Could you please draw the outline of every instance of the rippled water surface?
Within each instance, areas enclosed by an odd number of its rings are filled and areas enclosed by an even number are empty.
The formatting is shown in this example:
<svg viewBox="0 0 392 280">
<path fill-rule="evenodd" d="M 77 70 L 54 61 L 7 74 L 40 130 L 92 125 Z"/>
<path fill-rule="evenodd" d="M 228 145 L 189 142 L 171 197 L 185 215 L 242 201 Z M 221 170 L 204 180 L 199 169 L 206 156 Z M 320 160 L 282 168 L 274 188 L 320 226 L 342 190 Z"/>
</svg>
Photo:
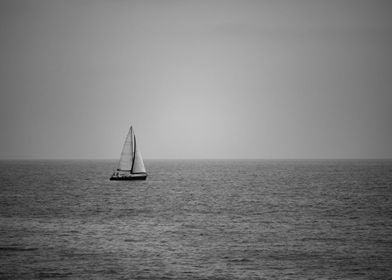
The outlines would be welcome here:
<svg viewBox="0 0 392 280">
<path fill-rule="evenodd" d="M 148 181 L 136 182 L 113 182 L 108 180 L 116 163 L 111 161 L 0 161 L 0 279 L 390 279 L 392 272 L 392 161 L 331 161 L 258 161 L 150 160 L 145 162 L 149 173 Z"/>
</svg>

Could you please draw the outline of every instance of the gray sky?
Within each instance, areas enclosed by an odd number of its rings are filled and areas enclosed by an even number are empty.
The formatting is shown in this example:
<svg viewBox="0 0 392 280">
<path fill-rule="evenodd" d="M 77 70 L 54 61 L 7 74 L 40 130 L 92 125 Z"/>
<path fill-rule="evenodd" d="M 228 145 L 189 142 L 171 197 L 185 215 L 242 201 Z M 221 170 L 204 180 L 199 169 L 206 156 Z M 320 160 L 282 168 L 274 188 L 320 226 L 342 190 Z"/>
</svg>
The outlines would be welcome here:
<svg viewBox="0 0 392 280">
<path fill-rule="evenodd" d="M 0 0 L 0 129 L 1 133 L 0 158 L 118 158 L 129 126 L 133 124 L 144 158 L 392 158 L 392 4 L 388 1 L 312 1 L 293 0 L 283 1 L 144 1 L 44 0 L 30 1 Z"/>
</svg>

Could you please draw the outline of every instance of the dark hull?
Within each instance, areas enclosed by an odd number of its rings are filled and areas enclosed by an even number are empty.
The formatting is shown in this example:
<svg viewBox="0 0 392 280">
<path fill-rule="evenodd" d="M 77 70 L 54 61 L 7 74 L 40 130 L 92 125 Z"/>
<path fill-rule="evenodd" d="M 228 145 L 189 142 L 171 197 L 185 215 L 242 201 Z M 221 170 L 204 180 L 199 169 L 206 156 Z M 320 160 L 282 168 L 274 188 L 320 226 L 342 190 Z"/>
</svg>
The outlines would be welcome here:
<svg viewBox="0 0 392 280">
<path fill-rule="evenodd" d="M 112 176 L 111 175 L 110 180 L 115 181 L 127 181 L 142 180 L 146 180 L 147 176 L 147 174 L 143 174 L 141 175 L 122 176 Z"/>
</svg>

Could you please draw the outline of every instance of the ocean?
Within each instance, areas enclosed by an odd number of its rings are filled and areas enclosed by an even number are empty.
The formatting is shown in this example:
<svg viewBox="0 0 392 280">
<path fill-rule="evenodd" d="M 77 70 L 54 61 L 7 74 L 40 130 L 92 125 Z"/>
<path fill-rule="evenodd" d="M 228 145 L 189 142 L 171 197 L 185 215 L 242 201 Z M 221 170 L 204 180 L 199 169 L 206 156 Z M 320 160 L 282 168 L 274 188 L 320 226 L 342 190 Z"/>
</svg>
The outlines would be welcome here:
<svg viewBox="0 0 392 280">
<path fill-rule="evenodd" d="M 146 181 L 108 181 L 117 161 L 103 160 L 31 160 L 27 161 L 0 161 L 0 279 L 392 279 L 392 160 L 146 160 L 145 164 L 149 175 Z"/>
</svg>

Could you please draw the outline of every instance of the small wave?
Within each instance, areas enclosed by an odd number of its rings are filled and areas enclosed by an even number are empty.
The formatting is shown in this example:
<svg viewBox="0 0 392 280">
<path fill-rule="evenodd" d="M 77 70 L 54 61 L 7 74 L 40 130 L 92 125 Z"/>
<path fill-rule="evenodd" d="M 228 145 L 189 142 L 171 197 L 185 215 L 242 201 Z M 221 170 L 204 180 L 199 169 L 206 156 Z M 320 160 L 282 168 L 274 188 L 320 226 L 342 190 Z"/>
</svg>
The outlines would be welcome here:
<svg viewBox="0 0 392 280">
<path fill-rule="evenodd" d="M 63 278 L 68 277 L 73 274 L 71 273 L 66 273 L 50 272 L 40 272 L 38 275 L 38 276 L 40 279 L 43 278 Z"/>
<path fill-rule="evenodd" d="M 21 251 L 19 252 L 28 251 L 34 251 L 39 249 L 37 248 L 31 248 L 15 247 L 0 247 L 0 251 Z"/>
<path fill-rule="evenodd" d="M 231 259 L 230 262 L 241 263 L 246 262 L 250 262 L 251 260 L 247 258 L 238 258 L 234 259 Z"/>
<path fill-rule="evenodd" d="M 135 242 L 138 240 L 132 239 L 124 239 L 124 242 Z"/>
<path fill-rule="evenodd" d="M 345 238 L 341 238 L 325 237 L 305 237 L 300 240 L 305 242 L 309 241 L 326 242 L 343 242 L 347 240 Z"/>
</svg>

